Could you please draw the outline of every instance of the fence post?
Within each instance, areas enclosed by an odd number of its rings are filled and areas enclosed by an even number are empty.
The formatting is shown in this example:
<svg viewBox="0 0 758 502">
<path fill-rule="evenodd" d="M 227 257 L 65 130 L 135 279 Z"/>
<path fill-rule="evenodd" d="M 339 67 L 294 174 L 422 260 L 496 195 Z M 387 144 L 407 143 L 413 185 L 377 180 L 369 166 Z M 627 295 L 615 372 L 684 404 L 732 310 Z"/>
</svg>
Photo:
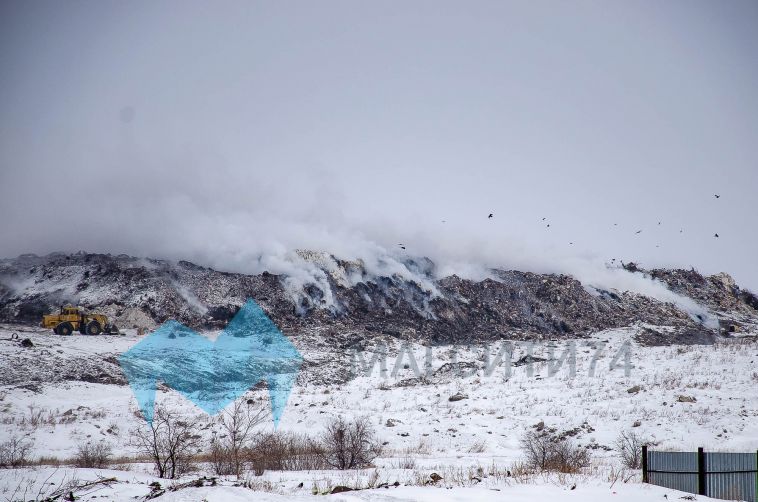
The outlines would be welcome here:
<svg viewBox="0 0 758 502">
<path fill-rule="evenodd" d="M 699 447 L 697 452 L 698 458 L 698 494 L 705 496 L 706 494 L 706 468 L 705 455 L 703 447 Z"/>
<path fill-rule="evenodd" d="M 642 483 L 649 483 L 648 468 L 648 456 L 647 445 L 642 445 L 642 460 L 641 458 L 642 466 Z"/>
</svg>

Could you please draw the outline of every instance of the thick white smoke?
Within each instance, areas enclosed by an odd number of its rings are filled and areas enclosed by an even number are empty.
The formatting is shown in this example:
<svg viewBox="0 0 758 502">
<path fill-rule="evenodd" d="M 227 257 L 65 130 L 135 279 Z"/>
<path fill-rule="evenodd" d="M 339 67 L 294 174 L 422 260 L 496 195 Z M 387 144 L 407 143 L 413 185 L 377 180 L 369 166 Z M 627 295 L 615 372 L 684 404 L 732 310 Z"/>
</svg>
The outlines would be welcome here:
<svg viewBox="0 0 758 502">
<path fill-rule="evenodd" d="M 438 10 L 400 2 L 392 8 L 377 4 L 282 7 L 279 3 L 228 5 L 211 13 L 204 3 L 189 3 L 179 10 L 162 3 L 69 5 L 17 2 L 0 19 L 0 199 L 0 256 L 82 250 L 190 260 L 224 270 L 284 273 L 293 292 L 307 282 L 323 283 L 322 270 L 294 251 L 320 250 L 346 260 L 361 260 L 372 274 L 420 275 L 404 266 L 404 256 L 429 256 L 437 265 L 437 274 L 482 279 L 492 267 L 572 274 L 606 288 L 633 289 L 667 297 L 658 283 L 605 270 L 610 258 L 640 261 L 645 268 L 694 265 L 706 273 L 730 271 L 741 285 L 758 288 L 754 195 L 758 174 L 755 165 L 756 106 L 755 33 L 752 12 L 730 11 L 729 24 L 743 28 L 723 31 L 710 21 L 717 7 L 686 11 L 671 5 L 656 25 L 628 22 L 650 14 L 645 8 L 623 4 L 607 11 L 578 13 L 571 5 L 552 7 L 553 17 L 531 3 L 497 2 L 480 9 L 453 2 Z M 432 291 L 434 286 L 419 276 L 420 286 Z"/>
<path fill-rule="evenodd" d="M 168 161 L 155 152 L 136 155 L 135 145 L 123 145 L 116 157 L 85 157 L 71 175 L 78 180 L 78 192 L 87 196 L 73 201 L 70 193 L 51 182 L 35 185 L 35 170 L 16 172 L 13 181 L 18 190 L 4 190 L 2 204 L 14 208 L 15 218 L 4 220 L 5 231 L 18 237 L 3 242 L 2 251 L 7 255 L 29 252 L 72 251 L 110 252 L 169 259 L 184 259 L 222 270 L 246 273 L 268 272 L 287 276 L 285 284 L 297 302 L 307 284 L 314 284 L 325 293 L 324 306 L 334 306 L 326 273 L 348 286 L 376 276 L 394 276 L 413 281 L 433 295 L 438 293 L 432 279 L 453 275 L 478 281 L 491 276 L 491 268 L 570 274 L 589 286 L 643 294 L 677 305 L 694 316 L 706 314 L 692 301 L 670 292 L 662 283 L 620 269 L 607 267 L 608 257 L 586 249 L 575 251 L 523 230 L 520 220 L 526 212 L 498 213 L 491 219 L 476 205 L 476 197 L 447 190 L 448 201 L 434 203 L 430 194 L 420 194 L 417 201 L 398 202 L 388 195 L 383 203 L 371 186 L 351 186 L 347 179 L 321 169 L 276 170 L 269 173 L 212 168 L 216 161 L 200 155 L 176 158 L 186 160 L 180 169 L 169 168 L 178 160 Z M 359 261 L 367 276 L 346 275 L 334 260 Z M 432 278 L 422 269 L 407 266 L 409 258 L 429 257 L 435 264 Z M 364 205 L 352 191 L 365 191 L 366 200 Z M 30 200 L 25 193 L 35 191 L 41 196 Z M 97 164 L 110 168 L 98 171 Z"/>
</svg>

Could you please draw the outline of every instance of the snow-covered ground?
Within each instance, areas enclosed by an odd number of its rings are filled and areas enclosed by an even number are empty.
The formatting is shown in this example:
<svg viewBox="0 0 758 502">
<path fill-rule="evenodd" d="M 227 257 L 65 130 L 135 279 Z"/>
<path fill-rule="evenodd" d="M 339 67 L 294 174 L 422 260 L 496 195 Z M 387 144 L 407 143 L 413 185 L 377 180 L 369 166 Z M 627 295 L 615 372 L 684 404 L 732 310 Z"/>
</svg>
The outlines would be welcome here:
<svg viewBox="0 0 758 502">
<path fill-rule="evenodd" d="M 632 430 L 653 441 L 658 449 L 692 450 L 699 446 L 718 451 L 755 451 L 758 447 L 758 344 L 752 336 L 712 346 L 641 347 L 631 341 L 637 327 L 599 333 L 590 339 L 575 341 L 576 363 L 573 376 L 568 357 L 551 377 L 547 363 L 513 366 L 508 379 L 504 363 L 487 375 L 485 349 L 493 359 L 501 345 L 468 348 L 433 347 L 431 376 L 407 386 L 414 377 L 413 365 L 406 356 L 396 366 L 396 354 L 391 347 L 386 378 L 380 375 L 378 364 L 370 376 L 361 376 L 343 385 L 319 386 L 302 377 L 290 396 L 278 430 L 315 434 L 331 416 L 369 416 L 386 448 L 375 469 L 345 473 L 337 471 L 299 472 L 267 472 L 244 487 L 227 480 L 214 487 L 188 488 L 160 496 L 161 500 L 275 500 L 310 499 L 314 486 L 367 486 L 398 481 L 401 486 L 351 492 L 331 496 L 338 500 L 503 500 L 582 500 L 638 500 L 661 497 L 673 491 L 644 485 L 633 472 L 619 480 L 620 465 L 613 449 L 618 432 Z M 100 438 L 112 445 L 116 456 L 130 457 L 134 453 L 127 444 L 129 430 L 140 425 L 136 403 L 128 386 L 74 381 L 34 382 L 35 366 L 41 359 L 86 360 L 118 355 L 139 339 L 132 331 L 121 337 L 59 337 L 38 329 L 0 328 L 0 366 L 17 368 L 20 357 L 29 373 L 0 388 L 0 443 L 12 436 L 25 436 L 34 442 L 33 457 L 70 458 L 82 442 Z M 471 473 L 505 470 L 522 459 L 518 440 L 539 421 L 560 432 L 569 431 L 577 443 L 590 448 L 595 459 L 593 473 L 576 476 L 539 476 L 516 480 L 492 474 L 473 481 Z M 73 476 L 80 480 L 114 476 L 120 481 L 99 487 L 94 495 L 111 500 L 125 500 L 146 495 L 154 478 L 145 464 L 128 463 L 129 471 L 102 471 L 41 467 L 0 471 L 0 501 L 26 482 L 36 486 L 52 475 L 47 486 Z M 203 413 L 171 389 L 161 391 L 157 401 L 197 414 Z M 461 376 L 446 370 L 453 361 L 474 363 L 475 374 Z M 435 471 L 444 478 L 433 486 L 404 486 Z M 33 340 L 34 348 L 22 348 L 10 335 L 14 331 Z M 562 357 L 571 342 L 554 342 L 552 360 Z M 426 348 L 413 346 L 416 364 L 423 370 Z M 268 407 L 268 395 L 263 388 L 247 395 Z M 549 359 L 549 344 L 534 346 L 534 356 Z M 513 362 L 526 355 L 526 346 L 516 345 Z M 628 347 L 629 366 L 625 369 L 624 347 Z M 466 399 L 448 401 L 455 394 L 464 394 Z M 210 437 L 213 425 L 201 432 Z M 615 369 L 609 367 L 618 353 Z"/>
<path fill-rule="evenodd" d="M 554 476 L 527 483 L 503 482 L 496 486 L 450 487 L 443 485 L 425 487 L 407 486 L 368 489 L 329 495 L 329 500 L 349 502 L 356 501 L 440 501 L 444 502 L 473 501 L 553 502 L 559 500 L 590 502 L 637 502 L 643 500 L 663 499 L 666 494 L 670 500 L 682 496 L 680 492 L 637 482 L 619 483 L 590 477 L 560 479 Z M 80 492 L 82 500 L 130 500 L 141 499 L 150 491 L 148 485 L 157 481 L 167 488 L 179 484 L 157 479 L 146 474 L 109 470 L 79 469 L 58 469 L 44 467 L 32 470 L 24 469 L 0 471 L 0 500 L 23 500 L 24 492 L 27 500 L 33 500 L 41 494 L 40 500 L 71 481 L 83 482 L 115 478 L 113 482 L 101 483 Z M 312 481 L 299 488 L 297 480 L 276 476 L 274 481 L 266 479 L 258 480 L 256 485 L 246 487 L 229 480 L 222 480 L 216 486 L 192 487 L 166 492 L 155 500 L 167 502 L 263 502 L 308 501 L 319 500 L 310 493 Z M 323 483 L 326 479 L 319 473 L 300 473 L 300 480 L 312 478 Z M 705 497 L 697 497 L 698 500 L 713 500 Z"/>
</svg>

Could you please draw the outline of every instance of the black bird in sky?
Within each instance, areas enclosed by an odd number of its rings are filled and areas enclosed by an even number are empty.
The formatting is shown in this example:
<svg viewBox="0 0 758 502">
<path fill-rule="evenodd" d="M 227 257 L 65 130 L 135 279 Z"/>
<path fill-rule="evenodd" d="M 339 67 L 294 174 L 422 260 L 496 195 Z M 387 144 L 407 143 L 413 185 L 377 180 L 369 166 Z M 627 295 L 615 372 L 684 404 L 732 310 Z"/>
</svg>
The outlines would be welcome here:
<svg viewBox="0 0 758 502">
<path fill-rule="evenodd" d="M 641 230 L 639 230 L 635 232 L 635 234 L 639 234 L 643 231 Z"/>
<path fill-rule="evenodd" d="M 493 214 L 491 213 L 489 213 L 488 217 L 489 219 L 493 218 Z"/>
<path fill-rule="evenodd" d="M 720 195 L 718 194 L 714 194 L 714 197 L 718 199 L 719 197 L 720 199 Z"/>
<path fill-rule="evenodd" d="M 659 220 L 658 225 L 661 225 L 661 223 Z"/>
<path fill-rule="evenodd" d="M 715 233 L 714 236 L 715 238 L 719 238 L 719 234 L 717 233 Z"/>
<path fill-rule="evenodd" d="M 549 228 L 550 226 L 550 224 L 548 224 L 547 223 L 546 228 Z"/>
<path fill-rule="evenodd" d="M 402 244 L 398 244 L 399 247 L 404 250 L 407 248 L 401 243 Z"/>
<path fill-rule="evenodd" d="M 545 221 L 546 218 L 544 217 L 543 216 L 542 221 Z"/>
</svg>

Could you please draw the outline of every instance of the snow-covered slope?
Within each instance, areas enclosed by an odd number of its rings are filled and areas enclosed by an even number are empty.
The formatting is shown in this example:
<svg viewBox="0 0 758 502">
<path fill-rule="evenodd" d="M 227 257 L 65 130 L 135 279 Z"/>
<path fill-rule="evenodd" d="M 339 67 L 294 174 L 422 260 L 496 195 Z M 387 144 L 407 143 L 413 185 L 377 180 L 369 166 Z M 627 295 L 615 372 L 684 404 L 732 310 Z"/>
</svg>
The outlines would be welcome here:
<svg viewBox="0 0 758 502">
<path fill-rule="evenodd" d="M 755 337 L 728 339 L 709 345 L 642 346 L 633 339 L 645 326 L 605 331 L 577 341 L 568 340 L 532 347 L 535 360 L 556 360 L 575 343 L 576 363 L 573 370 L 568 360 L 550 376 L 548 361 L 519 365 L 529 346 L 516 344 L 509 378 L 504 364 L 492 366 L 483 353 L 496 354 L 500 344 L 464 348 L 432 347 L 430 377 L 417 380 L 407 353 L 402 354 L 400 343 L 389 344 L 388 373 L 382 377 L 378 364 L 371 373 L 340 384 L 322 384 L 308 376 L 328 354 L 312 347 L 299 346 L 308 364 L 291 395 L 278 429 L 313 434 L 331 417 L 368 415 L 386 446 L 374 469 L 350 473 L 330 472 L 268 472 L 256 480 L 254 491 L 229 487 L 194 489 L 171 494 L 166 500 L 277 500 L 295 496 L 308 498 L 313 485 L 366 484 L 373 475 L 385 482 L 414 485 L 419 476 L 439 471 L 450 491 L 412 486 L 340 495 L 339 500 L 354 500 L 497 499 L 508 494 L 509 499 L 545 500 L 559 496 L 580 500 L 638 500 L 673 492 L 640 485 L 638 475 L 613 483 L 612 469 L 619 467 L 613 444 L 619 432 L 634 430 L 660 448 L 691 450 L 701 445 L 711 450 L 755 451 L 758 446 L 758 341 Z M 133 329 L 122 337 L 60 337 L 32 327 L 16 333 L 33 341 L 34 347 L 24 347 L 12 337 L 13 325 L 0 329 L 0 364 L 5 369 L 24 367 L 27 372 L 4 380 L 0 393 L 0 442 L 14 434 L 33 439 L 35 456 L 71 457 L 81 442 L 101 439 L 112 445 L 118 455 L 132 455 L 126 439 L 129 430 L 141 424 L 130 388 L 118 380 L 60 379 L 52 375 L 53 368 L 72 368 L 84 361 L 110 360 L 139 340 Z M 481 469 L 509 469 L 522 458 L 518 439 L 537 425 L 570 435 L 593 454 L 597 471 L 592 475 L 510 481 L 493 475 L 476 482 L 470 477 Z M 147 466 L 134 464 L 135 473 L 118 473 L 119 483 L 107 493 L 146 495 L 150 478 Z M 157 400 L 189 414 L 203 413 L 171 389 L 163 388 Z M 266 390 L 251 390 L 246 397 L 268 407 Z M 421 367 L 428 348 L 413 344 L 414 361 Z M 1 473 L 0 484 L 11 485 L 23 474 Z M 208 438 L 216 428 L 211 417 L 205 418 L 209 426 L 200 432 Z M 449 401 L 454 394 L 465 394 L 465 399 Z M 37 471 L 25 471 L 27 477 L 44 475 Z"/>
<path fill-rule="evenodd" d="M 649 280 L 670 293 L 671 302 L 637 293 L 593 287 L 566 276 L 492 270 L 491 278 L 480 281 L 434 276 L 432 262 L 410 261 L 390 275 L 371 273 L 360 263 L 342 262 L 326 255 L 305 253 L 313 282 L 292 276 L 228 274 L 190 264 L 88 254 L 23 257 L 0 262 L 0 370 L 0 442 L 16 436 L 33 441 L 33 458 L 50 457 L 49 462 L 66 462 L 84 441 L 105 440 L 131 471 L 55 470 L 45 467 L 0 471 L 0 498 L 20 486 L 37 487 L 49 476 L 57 483 L 65 476 L 87 479 L 114 475 L 118 480 L 98 487 L 92 494 L 118 501 L 148 495 L 153 478 L 148 465 L 133 461 L 128 432 L 142 424 L 135 400 L 118 363 L 118 356 L 140 340 L 136 327 L 151 328 L 172 317 L 214 337 L 249 296 L 255 299 L 297 347 L 305 360 L 279 426 L 279 430 L 315 434 L 334 416 L 369 416 L 386 448 L 374 468 L 358 471 L 267 472 L 241 486 L 231 478 L 217 484 L 165 493 L 163 500 L 309 500 L 311 491 L 338 485 L 366 487 L 398 482 L 398 487 L 371 489 L 331 496 L 338 500 L 556 500 L 638 500 L 683 495 L 639 484 L 639 473 L 621 471 L 614 443 L 620 431 L 634 431 L 660 448 L 754 451 L 758 448 L 758 350 L 756 299 L 724 274 L 708 277 L 685 270 L 616 271 Z M 536 427 L 569 436 L 594 456 L 592 471 L 581 475 L 509 478 L 502 475 L 522 459 L 519 438 Z M 40 314 L 64 301 L 105 311 L 122 325 L 124 336 L 58 336 L 34 325 Z M 189 415 L 202 415 L 205 424 L 199 433 L 209 440 L 219 424 L 165 385 L 158 393 L 158 401 Z M 387 347 L 386 375 L 378 364 L 351 379 L 356 351 L 367 361 Z M 515 342 L 510 375 L 504 362 L 493 363 L 506 342 Z M 256 386 L 244 397 L 268 408 L 266 387 Z M 423 487 L 431 472 L 439 473 L 444 481 Z"/>
<path fill-rule="evenodd" d="M 630 326 L 638 322 L 672 328 L 647 334 L 646 343 L 711 343 L 719 333 L 719 323 L 745 332 L 758 327 L 758 298 L 738 287 L 726 273 L 706 278 L 694 271 L 674 270 L 641 271 L 633 266 L 608 270 L 630 288 L 616 291 L 593 284 L 583 284 L 571 276 L 513 271 L 490 270 L 485 280 L 468 280 L 456 276 L 438 277 L 435 265 L 427 259 L 387 257 L 382 266 L 342 260 L 324 253 L 300 252 L 293 255 L 291 271 L 286 275 L 224 273 L 189 263 L 83 253 L 40 257 L 28 255 L 0 262 L 0 321 L 38 324 L 41 315 L 67 302 L 106 312 L 120 327 L 149 329 L 171 318 L 193 327 L 209 329 L 222 327 L 248 298 L 254 298 L 288 336 L 317 334 L 339 345 L 381 335 L 440 343 L 583 336 L 600 330 Z"/>
</svg>

